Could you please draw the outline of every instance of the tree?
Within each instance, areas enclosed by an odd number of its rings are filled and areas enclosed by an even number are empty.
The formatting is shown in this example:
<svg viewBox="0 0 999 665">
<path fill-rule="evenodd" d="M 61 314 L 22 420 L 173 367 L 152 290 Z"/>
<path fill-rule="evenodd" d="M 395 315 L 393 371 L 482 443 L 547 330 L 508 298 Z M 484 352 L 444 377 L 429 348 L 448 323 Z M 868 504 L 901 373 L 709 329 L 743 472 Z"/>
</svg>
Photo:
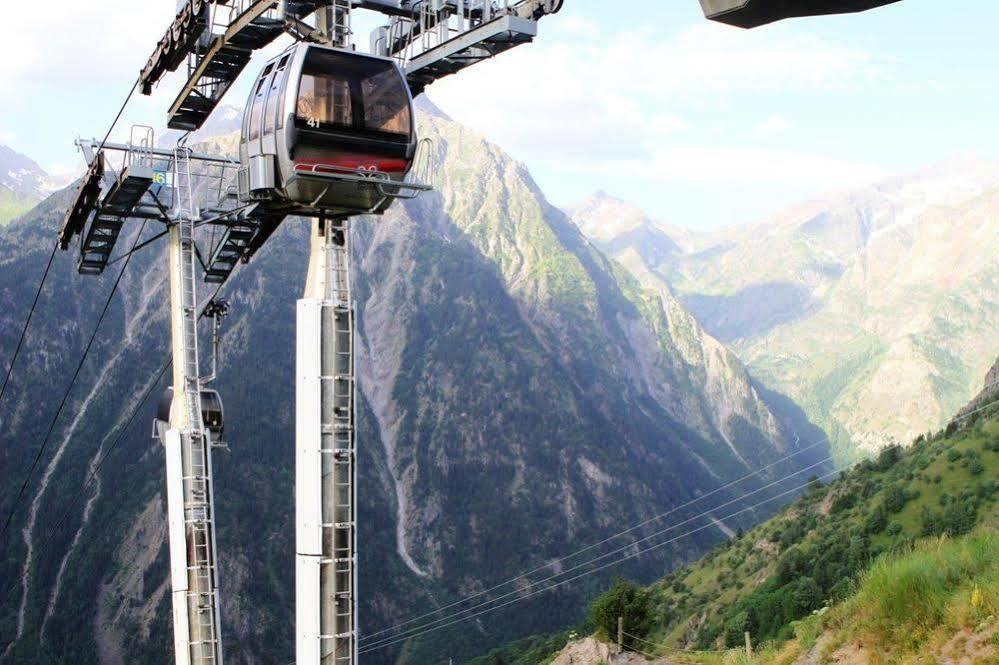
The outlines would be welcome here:
<svg viewBox="0 0 999 665">
<path fill-rule="evenodd" d="M 882 532 L 886 528 L 888 521 L 887 514 L 883 506 L 877 506 L 868 517 L 865 523 L 864 528 L 865 533 L 871 535 L 875 535 Z"/>
<path fill-rule="evenodd" d="M 727 647 L 734 647 L 739 645 L 743 642 L 745 633 L 749 628 L 749 614 L 745 611 L 741 611 L 731 617 L 725 622 L 724 629 L 724 640 Z"/>
<path fill-rule="evenodd" d="M 900 446 L 896 445 L 890 445 L 882 450 L 878 457 L 877 466 L 877 470 L 882 472 L 886 471 L 896 464 L 902 458 L 902 450 Z"/>
<path fill-rule="evenodd" d="M 899 484 L 895 484 L 886 489 L 884 500 L 884 507 L 889 513 L 894 514 L 900 512 L 904 507 L 908 499 L 905 491 Z"/>
<path fill-rule="evenodd" d="M 651 628 L 653 609 L 650 595 L 647 590 L 623 579 L 617 579 L 613 587 L 594 600 L 590 607 L 590 618 L 594 625 L 608 637 L 617 635 L 619 617 L 623 618 L 625 632 L 640 638 L 646 636 Z M 625 646 L 638 646 L 632 643 L 632 638 L 625 635 Z"/>
<path fill-rule="evenodd" d="M 795 584 L 791 595 L 793 618 L 799 618 L 822 606 L 823 602 L 823 597 L 822 590 L 818 583 L 812 578 L 806 576 L 798 579 Z"/>
</svg>

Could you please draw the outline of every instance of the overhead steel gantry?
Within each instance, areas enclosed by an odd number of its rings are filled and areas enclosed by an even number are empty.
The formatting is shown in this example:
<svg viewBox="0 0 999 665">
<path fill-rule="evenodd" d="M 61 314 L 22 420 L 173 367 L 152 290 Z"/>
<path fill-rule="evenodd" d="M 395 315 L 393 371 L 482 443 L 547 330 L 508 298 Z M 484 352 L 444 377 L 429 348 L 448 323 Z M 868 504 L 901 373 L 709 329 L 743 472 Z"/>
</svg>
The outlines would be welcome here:
<svg viewBox="0 0 999 665">
<path fill-rule="evenodd" d="M 300 38 L 327 42 L 330 38 L 301 21 L 333 0 L 204 0 L 190 0 L 176 17 L 140 74 L 140 89 L 148 95 L 166 72 L 175 71 L 187 61 L 187 80 L 168 112 L 168 127 L 190 131 L 201 126 L 246 66 L 255 50 L 264 48 L 285 32 Z M 534 39 L 537 19 L 560 10 L 563 0 L 524 0 L 497 3 L 481 0 L 340 0 L 336 4 L 349 14 L 352 9 L 372 10 L 389 16 L 389 23 L 372 35 L 373 53 L 400 59 L 416 95 L 430 82 Z"/>
<path fill-rule="evenodd" d="M 289 214 L 316 215 L 314 205 L 298 210 L 265 205 L 242 191 L 249 165 L 228 157 L 194 152 L 181 142 L 172 150 L 157 147 L 151 127 L 135 127 L 127 144 L 78 141 L 89 165 L 60 231 L 59 246 L 65 250 L 80 236 L 79 273 L 100 274 L 107 266 L 125 221 L 132 219 L 158 220 L 166 226 L 174 384 L 161 407 L 155 428 L 165 450 L 175 657 L 177 665 L 222 665 L 211 455 L 223 428 L 219 394 L 202 389 L 214 376 L 200 377 L 196 278 L 200 270 L 205 282 L 224 283 L 238 262 L 247 262 Z M 356 510 L 357 503 L 355 419 L 354 314 L 350 285 L 348 219 L 314 219 L 306 289 L 298 305 L 296 451 L 296 655 L 298 665 L 358 665 Z M 148 95 L 165 74 L 186 65 L 186 81 L 168 111 L 168 127 L 188 131 L 200 128 L 250 61 L 252 54 L 283 34 L 353 52 L 350 13 L 357 8 L 382 13 L 389 21 L 371 34 L 370 52 L 397 63 L 414 95 L 435 81 L 536 38 L 538 19 L 561 10 L 563 0 L 180 0 L 177 15 L 140 74 L 139 89 Z M 748 28 L 791 17 L 862 11 L 898 0 L 699 0 L 708 19 Z M 354 171 L 327 176 L 403 199 L 402 190 L 418 193 L 428 187 L 410 180 L 396 181 L 361 165 Z M 221 227 L 207 244 L 203 227 Z"/>
</svg>

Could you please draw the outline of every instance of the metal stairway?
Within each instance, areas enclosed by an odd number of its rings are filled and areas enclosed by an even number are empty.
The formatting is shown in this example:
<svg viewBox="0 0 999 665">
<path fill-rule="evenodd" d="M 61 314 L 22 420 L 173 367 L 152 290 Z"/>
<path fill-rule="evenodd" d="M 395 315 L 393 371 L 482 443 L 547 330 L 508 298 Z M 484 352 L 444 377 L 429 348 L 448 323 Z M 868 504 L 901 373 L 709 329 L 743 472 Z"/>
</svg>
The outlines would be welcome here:
<svg viewBox="0 0 999 665">
<path fill-rule="evenodd" d="M 95 216 L 82 243 L 80 260 L 78 266 L 78 273 L 88 275 L 98 275 L 102 273 L 108 262 L 121 230 L 125 218 L 118 215 L 105 213 L 102 209 Z"/>
<path fill-rule="evenodd" d="M 205 275 L 205 281 L 209 283 L 222 283 L 228 278 L 239 261 L 247 262 L 273 233 L 284 219 L 285 215 L 277 213 L 262 213 L 259 208 L 252 208 L 235 220 L 229 223 L 217 247 L 209 260 Z"/>
<path fill-rule="evenodd" d="M 204 123 L 232 84 L 247 65 L 253 52 L 268 45 L 284 32 L 285 21 L 274 10 L 275 0 L 235 0 L 231 7 L 231 17 L 224 32 L 212 38 L 205 49 L 189 46 L 188 80 L 168 111 L 168 126 L 173 129 L 196 130 Z M 286 4 L 288 14 L 302 17 L 316 10 L 323 0 L 297 0 Z M 143 91 L 151 90 L 151 85 L 163 72 L 166 66 L 150 64 L 142 74 Z"/>
</svg>

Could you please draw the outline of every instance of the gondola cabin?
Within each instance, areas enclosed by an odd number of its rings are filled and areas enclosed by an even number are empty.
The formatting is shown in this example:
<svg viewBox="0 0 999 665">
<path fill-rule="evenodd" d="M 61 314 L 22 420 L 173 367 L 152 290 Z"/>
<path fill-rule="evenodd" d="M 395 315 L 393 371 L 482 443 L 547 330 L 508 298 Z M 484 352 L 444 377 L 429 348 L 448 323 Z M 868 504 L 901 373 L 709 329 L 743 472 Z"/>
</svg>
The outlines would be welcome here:
<svg viewBox="0 0 999 665">
<path fill-rule="evenodd" d="M 211 389 L 201 389 L 201 408 L 204 427 L 211 433 L 215 443 L 219 443 L 222 439 L 224 432 L 224 409 L 219 391 Z M 161 431 L 166 431 L 169 427 L 174 392 L 172 387 L 167 387 L 164 392 L 159 403 L 153 429 L 153 438 L 160 438 Z"/>
<path fill-rule="evenodd" d="M 416 148 L 412 95 L 404 75 L 392 59 L 300 42 L 266 64 L 255 82 L 244 113 L 240 147 L 241 165 L 240 198 L 279 212 L 309 215 L 347 216 L 357 214 L 381 214 L 401 189 L 391 184 L 403 181 L 413 164 Z"/>
</svg>

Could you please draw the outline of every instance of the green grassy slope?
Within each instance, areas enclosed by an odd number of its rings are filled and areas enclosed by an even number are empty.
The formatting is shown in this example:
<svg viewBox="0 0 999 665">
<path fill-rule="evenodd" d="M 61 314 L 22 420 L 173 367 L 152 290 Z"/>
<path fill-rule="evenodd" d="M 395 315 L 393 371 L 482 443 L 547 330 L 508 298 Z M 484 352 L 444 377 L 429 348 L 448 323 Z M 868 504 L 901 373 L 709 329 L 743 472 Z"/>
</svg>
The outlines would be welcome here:
<svg viewBox="0 0 999 665">
<path fill-rule="evenodd" d="M 5 187 L 0 186 L 0 227 L 5 225 L 17 217 L 32 209 L 39 202 L 34 200 L 20 198 L 11 191 Z"/>
<path fill-rule="evenodd" d="M 994 421 L 969 430 L 921 441 L 908 450 L 887 449 L 878 459 L 861 463 L 828 486 L 818 486 L 778 516 L 708 554 L 704 559 L 655 585 L 653 595 L 659 620 L 652 641 L 679 647 L 714 648 L 739 645 L 747 629 L 760 640 L 788 639 L 794 634 L 790 623 L 831 602 L 846 599 L 854 589 L 855 581 L 878 555 L 911 547 L 917 539 L 945 534 L 956 536 L 969 532 L 978 524 L 997 525 L 999 492 L 999 427 Z"/>
<path fill-rule="evenodd" d="M 992 633 L 986 617 L 999 611 L 999 540 L 994 529 L 999 523 L 999 423 L 994 412 L 960 431 L 942 432 L 905 449 L 887 448 L 878 458 L 862 462 L 827 485 L 818 485 L 772 519 L 721 545 L 695 563 L 663 579 L 646 590 L 653 622 L 644 636 L 646 649 L 678 659 L 677 650 L 697 650 L 705 653 L 680 657 L 681 662 L 729 662 L 733 656 L 707 653 L 741 646 L 748 630 L 759 647 L 754 662 L 792 662 L 810 650 L 827 656 L 856 642 L 877 650 L 843 662 L 908 662 L 908 656 L 948 647 L 942 642 L 957 629 Z M 546 659 L 523 660 L 528 646 L 533 652 L 558 640 L 538 641 L 509 646 L 475 662 L 481 665 L 517 665 Z M 979 607 L 971 607 L 974 586 L 979 585 Z"/>
</svg>

